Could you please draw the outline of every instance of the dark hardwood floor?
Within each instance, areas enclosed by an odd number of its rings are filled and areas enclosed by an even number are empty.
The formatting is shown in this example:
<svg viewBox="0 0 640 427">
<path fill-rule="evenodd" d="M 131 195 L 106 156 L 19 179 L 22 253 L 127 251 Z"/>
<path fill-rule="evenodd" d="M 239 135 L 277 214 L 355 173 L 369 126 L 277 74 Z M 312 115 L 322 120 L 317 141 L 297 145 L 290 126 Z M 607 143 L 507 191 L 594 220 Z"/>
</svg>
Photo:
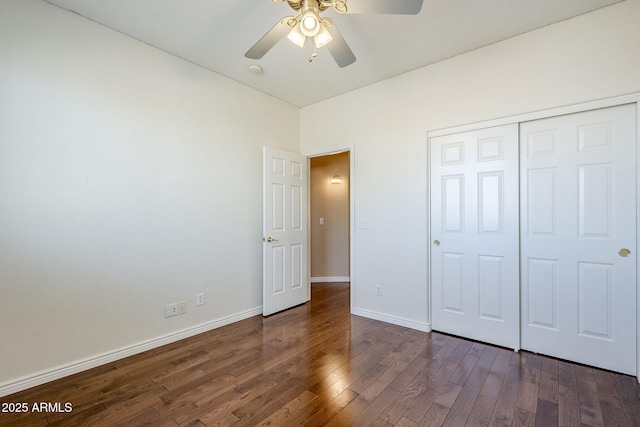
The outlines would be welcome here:
<svg viewBox="0 0 640 427">
<path fill-rule="evenodd" d="M 155 426 L 320 426 L 521 426 L 640 426 L 640 386 L 635 378 L 524 352 L 519 353 L 438 333 L 428 334 L 355 316 L 349 314 L 348 284 L 319 284 L 313 286 L 313 300 L 308 304 L 265 318 L 259 316 L 0 399 L 1 403 L 26 402 L 30 409 L 37 402 L 72 403 L 72 411 L 67 413 L 0 414 L 0 426 L 19 426 L 148 425 Z"/>
</svg>

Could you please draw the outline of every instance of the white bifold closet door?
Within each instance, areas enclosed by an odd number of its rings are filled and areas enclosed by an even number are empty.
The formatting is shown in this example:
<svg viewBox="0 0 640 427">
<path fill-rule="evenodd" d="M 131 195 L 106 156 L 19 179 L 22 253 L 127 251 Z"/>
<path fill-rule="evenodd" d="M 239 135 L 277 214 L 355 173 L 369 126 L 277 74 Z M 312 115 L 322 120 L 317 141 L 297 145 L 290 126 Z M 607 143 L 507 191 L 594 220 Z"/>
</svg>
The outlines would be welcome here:
<svg viewBox="0 0 640 427">
<path fill-rule="evenodd" d="M 636 374 L 636 197 L 635 104 L 633 104 L 527 122 L 520 125 L 521 202 L 522 348 L 540 353 L 629 374 Z"/>
<path fill-rule="evenodd" d="M 518 164 L 518 125 L 515 124 L 431 138 L 430 156 L 431 160 L 431 223 L 432 325 L 433 329 L 515 349 L 519 349 L 519 325 Z"/>
</svg>

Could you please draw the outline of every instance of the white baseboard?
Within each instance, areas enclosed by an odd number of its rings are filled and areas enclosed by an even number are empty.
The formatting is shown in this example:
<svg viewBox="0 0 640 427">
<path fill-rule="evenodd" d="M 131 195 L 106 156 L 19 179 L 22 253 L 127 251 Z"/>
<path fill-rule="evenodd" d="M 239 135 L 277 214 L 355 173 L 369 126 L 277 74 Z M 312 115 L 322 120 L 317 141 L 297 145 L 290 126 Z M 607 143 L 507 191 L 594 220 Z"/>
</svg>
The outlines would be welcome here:
<svg viewBox="0 0 640 427">
<path fill-rule="evenodd" d="M 262 306 L 242 312 L 213 321 L 205 323 L 132 345 L 77 361 L 72 363 L 0 384 L 0 398 L 36 386 L 90 369 L 146 351 L 215 329 L 245 319 L 262 314 Z"/>
<path fill-rule="evenodd" d="M 310 283 L 322 283 L 324 282 L 329 283 L 346 282 L 350 282 L 350 277 L 348 276 L 333 276 L 331 277 L 311 277 L 310 279 Z"/>
<path fill-rule="evenodd" d="M 355 308 L 352 309 L 352 314 L 384 322 L 417 330 L 423 332 L 431 332 L 431 325 L 428 323 L 422 323 L 389 315 L 366 310 Z"/>
</svg>

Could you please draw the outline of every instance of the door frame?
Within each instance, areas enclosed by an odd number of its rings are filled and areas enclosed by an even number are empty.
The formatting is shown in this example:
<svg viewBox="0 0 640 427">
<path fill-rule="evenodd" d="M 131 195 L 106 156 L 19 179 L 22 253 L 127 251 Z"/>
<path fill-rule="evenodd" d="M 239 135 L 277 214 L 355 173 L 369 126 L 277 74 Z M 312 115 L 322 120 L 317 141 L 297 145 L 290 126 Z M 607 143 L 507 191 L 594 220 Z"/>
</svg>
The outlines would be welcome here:
<svg viewBox="0 0 640 427">
<path fill-rule="evenodd" d="M 637 100 L 635 104 L 636 108 L 636 267 L 636 292 L 637 296 L 636 309 L 637 335 L 636 343 L 637 349 L 637 363 L 636 367 L 637 371 L 637 378 L 640 383 L 640 313 L 640 278 L 637 277 L 640 275 L 640 246 L 638 242 L 640 238 L 640 230 L 637 228 L 640 223 L 639 217 L 640 207 L 639 203 L 640 197 L 640 115 L 640 95 L 638 95 Z"/>
<path fill-rule="evenodd" d="M 476 130 L 484 128 L 524 122 L 575 113 L 627 104 L 635 104 L 636 112 L 636 165 L 640 165 L 640 92 L 551 108 L 462 125 L 447 128 L 437 129 L 427 132 L 427 171 L 429 171 L 431 142 L 433 137 Z M 640 167 L 637 166 L 636 173 L 636 260 L 636 321 L 637 325 L 636 350 L 636 376 L 640 383 L 640 243 L 640 223 L 639 219 L 640 211 Z M 431 249 L 430 244 L 432 235 L 430 226 L 431 218 L 430 194 L 427 198 L 427 253 L 428 261 L 431 261 Z M 432 315 L 431 305 L 431 296 L 432 288 L 430 268 L 427 276 L 428 298 L 428 323 L 430 328 Z M 430 182 L 429 173 L 427 173 L 427 188 L 430 188 Z"/>
<path fill-rule="evenodd" d="M 306 156 L 308 164 L 307 171 L 307 180 L 309 184 L 309 190 L 307 193 L 307 228 L 309 247 L 307 254 L 307 262 L 309 267 L 311 262 L 311 210 L 310 169 L 311 158 L 320 157 L 347 152 L 349 153 L 349 237 L 349 256 L 350 300 L 350 313 L 352 313 L 355 306 L 355 288 L 356 284 L 355 273 L 355 236 L 354 232 L 355 226 L 354 220 L 355 204 L 355 147 L 353 143 L 345 146 L 339 146 L 330 150 L 311 150 L 307 152 L 302 152 L 301 155 Z M 310 285 L 311 279 L 311 268 L 307 268 L 307 281 Z M 310 300 L 312 295 L 309 295 Z"/>
</svg>

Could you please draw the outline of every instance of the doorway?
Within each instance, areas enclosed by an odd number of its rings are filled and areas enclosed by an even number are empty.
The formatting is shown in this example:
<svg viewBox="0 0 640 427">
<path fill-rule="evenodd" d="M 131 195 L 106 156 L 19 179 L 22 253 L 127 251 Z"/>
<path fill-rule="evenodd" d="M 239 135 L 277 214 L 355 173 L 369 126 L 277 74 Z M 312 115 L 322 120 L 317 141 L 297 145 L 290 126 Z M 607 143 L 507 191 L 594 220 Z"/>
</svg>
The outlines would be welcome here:
<svg viewBox="0 0 640 427">
<path fill-rule="evenodd" d="M 351 282 L 350 261 L 350 152 L 345 151 L 337 153 L 319 156 L 310 158 L 310 228 L 310 283 L 337 282 Z"/>
</svg>

